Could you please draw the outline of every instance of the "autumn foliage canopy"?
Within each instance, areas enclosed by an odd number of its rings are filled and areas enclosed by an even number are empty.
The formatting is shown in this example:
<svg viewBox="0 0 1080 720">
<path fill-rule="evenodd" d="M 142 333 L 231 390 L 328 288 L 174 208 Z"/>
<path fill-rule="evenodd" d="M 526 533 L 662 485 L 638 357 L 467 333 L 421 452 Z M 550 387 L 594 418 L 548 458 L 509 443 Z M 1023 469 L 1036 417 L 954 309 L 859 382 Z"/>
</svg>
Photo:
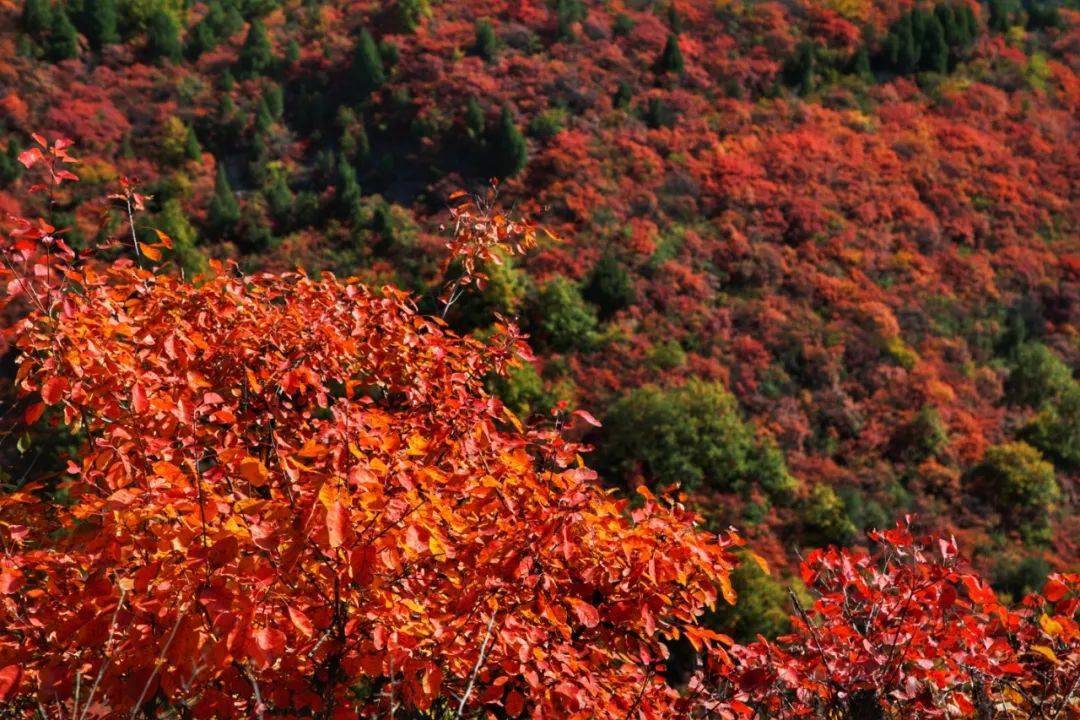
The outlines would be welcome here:
<svg viewBox="0 0 1080 720">
<path fill-rule="evenodd" d="M 407 293 L 299 273 L 246 275 L 223 264 L 193 283 L 154 267 L 171 242 L 122 244 L 126 257 L 110 264 L 73 253 L 44 221 L 13 218 L 3 249 L 9 300 L 26 305 L 26 316 L 11 330 L 26 421 L 50 418 L 80 434 L 83 446 L 63 477 L 31 479 L 0 500 L 0 698 L 13 713 L 61 718 L 438 717 L 624 718 L 875 717 L 1074 717 L 1080 636 L 1076 621 L 1080 577 L 1059 575 L 1015 610 L 1002 606 L 981 579 L 962 570 L 952 541 L 926 548 L 903 526 L 871 537 L 884 548 L 874 556 L 830 549 L 809 556 L 802 577 L 818 597 L 811 609 L 796 611 L 792 635 L 743 647 L 704 625 L 702 615 L 720 599 L 736 602 L 729 579 L 737 536 L 706 533 L 682 504 L 642 490 L 632 503 L 603 490 L 563 423 L 596 423 L 588 413 L 558 412 L 553 426 L 526 427 L 483 388 L 484 377 L 501 373 L 528 349 L 511 323 L 483 341 L 454 334 L 437 318 L 422 316 Z M 533 230 L 458 197 L 452 251 L 474 256 L 526 245 Z M 43 193 L 72 180 L 67 142 L 41 142 L 20 160 L 44 171 Z M 699 668 L 686 683 L 668 672 L 670 646 L 690 646 Z M 450 286 L 444 300 L 484 277 L 465 256 L 465 274 Z M 130 210 L 140 198 L 127 184 L 116 197 Z"/>
<path fill-rule="evenodd" d="M 9 702 L 27 695 L 76 717 L 170 707 L 200 717 L 393 715 L 451 707 L 536 717 L 669 716 L 678 697 L 654 670 L 666 655 L 662 640 L 683 635 L 705 648 L 716 635 L 697 626 L 697 618 L 726 585 L 729 542 L 695 531 L 693 514 L 650 496 L 632 508 L 597 487 L 574 446 L 552 431 L 526 429 L 483 390 L 482 378 L 502 370 L 523 347 L 511 326 L 484 344 L 449 333 L 440 321 L 418 316 L 407 294 L 297 274 L 241 276 L 226 267 L 195 285 L 123 260 L 108 267 L 78 263 L 43 224 L 26 223 L 6 250 L 11 268 L 33 266 L 30 277 L 12 279 L 35 308 L 15 331 L 20 352 L 19 386 L 42 400 L 26 412 L 49 412 L 87 437 L 81 457 L 58 486 L 65 502 L 42 501 L 44 487 L 32 483 L 0 498 L 3 541 L 0 658 L 8 682 L 0 691 Z M 491 231 L 480 218 L 464 221 L 458 235 Z M 48 167 L 63 167 L 63 145 L 55 145 Z"/>
</svg>

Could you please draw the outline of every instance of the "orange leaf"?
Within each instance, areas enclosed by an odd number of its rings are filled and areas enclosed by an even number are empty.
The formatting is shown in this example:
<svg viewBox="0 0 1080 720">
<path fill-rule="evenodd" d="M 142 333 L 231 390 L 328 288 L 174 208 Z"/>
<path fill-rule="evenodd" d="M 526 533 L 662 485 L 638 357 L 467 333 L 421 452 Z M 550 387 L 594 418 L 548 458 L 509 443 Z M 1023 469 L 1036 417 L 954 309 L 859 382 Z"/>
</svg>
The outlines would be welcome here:
<svg viewBox="0 0 1080 720">
<path fill-rule="evenodd" d="M 243 459 L 240 464 L 239 471 L 241 477 L 255 487 L 260 487 L 266 484 L 268 477 L 268 472 L 266 466 L 258 459 L 250 456 Z"/>
<path fill-rule="evenodd" d="M 327 524 L 328 536 L 330 546 L 334 548 L 341 546 L 344 542 L 345 536 L 349 522 L 348 510 L 336 499 L 328 510 L 326 524 Z"/>
</svg>

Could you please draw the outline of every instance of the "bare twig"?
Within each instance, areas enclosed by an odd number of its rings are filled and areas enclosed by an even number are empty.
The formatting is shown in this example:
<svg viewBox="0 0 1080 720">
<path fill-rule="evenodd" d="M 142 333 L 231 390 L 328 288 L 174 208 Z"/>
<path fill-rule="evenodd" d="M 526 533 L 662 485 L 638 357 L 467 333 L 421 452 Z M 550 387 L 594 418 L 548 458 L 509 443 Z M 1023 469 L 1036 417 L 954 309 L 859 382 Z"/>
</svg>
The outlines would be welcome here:
<svg viewBox="0 0 1080 720">
<path fill-rule="evenodd" d="M 479 656 L 474 666 L 469 680 L 464 693 L 461 698 L 454 720 L 461 720 L 465 707 L 473 689 L 477 675 L 486 658 L 489 643 L 496 614 L 494 611 L 490 617 L 487 625 Z"/>
</svg>

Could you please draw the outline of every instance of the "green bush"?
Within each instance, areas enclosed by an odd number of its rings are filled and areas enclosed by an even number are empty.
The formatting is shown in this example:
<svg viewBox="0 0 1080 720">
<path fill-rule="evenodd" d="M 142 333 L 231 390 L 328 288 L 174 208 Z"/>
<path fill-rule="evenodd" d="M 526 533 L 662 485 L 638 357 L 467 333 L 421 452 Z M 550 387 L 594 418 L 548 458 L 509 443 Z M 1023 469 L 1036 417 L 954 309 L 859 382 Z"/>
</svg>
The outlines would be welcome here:
<svg viewBox="0 0 1080 720">
<path fill-rule="evenodd" d="M 595 264 L 582 293 L 586 300 L 597 306 L 601 318 L 607 318 L 636 301 L 636 292 L 630 275 L 623 264 L 611 253 L 605 253 Z"/>
<path fill-rule="evenodd" d="M 764 572 L 755 561 L 743 556 L 731 576 L 731 581 L 739 599 L 732 605 L 720 602 L 717 608 L 706 620 L 710 626 L 733 637 L 740 642 L 751 642 L 760 635 L 770 639 L 789 631 L 791 605 L 785 585 Z"/>
<path fill-rule="evenodd" d="M 912 463 L 918 463 L 938 455 L 943 451 L 948 442 L 947 430 L 937 410 L 931 406 L 927 405 L 922 407 L 912 420 L 900 426 L 890 440 L 889 454 L 896 459 Z"/>
<path fill-rule="evenodd" d="M 1060 467 L 1072 471 L 1080 469 L 1080 384 L 1073 382 L 1056 400 L 1046 404 L 1032 422 L 1022 430 L 1021 435 L 1029 443 L 1043 452 Z"/>
<path fill-rule="evenodd" d="M 771 439 L 758 436 L 753 425 L 743 420 L 735 399 L 721 384 L 693 380 L 682 386 L 666 389 L 650 385 L 632 391 L 615 402 L 607 412 L 597 455 L 597 466 L 612 479 L 628 479 L 640 471 L 648 481 L 659 484 L 679 483 L 688 488 L 707 488 L 725 492 L 745 492 L 754 486 L 760 487 L 774 500 L 786 502 L 794 492 L 796 482 L 788 473 L 781 453 Z"/>
<path fill-rule="evenodd" d="M 848 545 L 855 539 L 857 531 L 847 512 L 844 502 L 830 486 L 818 484 L 812 487 L 806 498 L 800 503 L 799 512 L 805 531 L 804 535 L 812 545 Z"/>
<path fill-rule="evenodd" d="M 597 325 L 597 318 L 592 310 L 584 301 L 576 284 L 564 277 L 558 276 L 544 284 L 533 302 L 532 324 L 539 339 L 543 344 L 557 352 L 587 349 L 591 345 Z"/>
<path fill-rule="evenodd" d="M 977 488 L 990 505 L 1000 512 L 1004 525 L 1027 531 L 1044 529 L 1048 522 L 1049 511 L 1061 494 L 1055 478 L 1053 466 L 1044 460 L 1040 451 L 1023 441 L 993 446 L 987 449 L 982 462 L 971 472 Z"/>
<path fill-rule="evenodd" d="M 994 566 L 992 572 L 992 586 L 1000 593 L 1007 593 L 1014 601 L 1019 601 L 1024 595 L 1041 590 L 1051 569 L 1048 563 L 1040 556 L 1028 556 L 1021 559 L 1007 558 L 998 561 Z"/>
<path fill-rule="evenodd" d="M 1023 344 L 1017 349 L 1013 365 L 1005 386 L 1006 397 L 1013 404 L 1039 407 L 1061 395 L 1069 387 L 1076 384 L 1069 368 L 1059 357 L 1043 344 L 1035 342 Z"/>
<path fill-rule="evenodd" d="M 517 415 L 525 419 L 534 414 L 544 413 L 552 407 L 556 401 L 554 394 L 546 390 L 542 379 L 532 363 L 524 362 L 511 368 L 505 376 L 495 377 L 489 380 L 488 385 L 489 390 L 499 397 L 505 405 Z"/>
</svg>

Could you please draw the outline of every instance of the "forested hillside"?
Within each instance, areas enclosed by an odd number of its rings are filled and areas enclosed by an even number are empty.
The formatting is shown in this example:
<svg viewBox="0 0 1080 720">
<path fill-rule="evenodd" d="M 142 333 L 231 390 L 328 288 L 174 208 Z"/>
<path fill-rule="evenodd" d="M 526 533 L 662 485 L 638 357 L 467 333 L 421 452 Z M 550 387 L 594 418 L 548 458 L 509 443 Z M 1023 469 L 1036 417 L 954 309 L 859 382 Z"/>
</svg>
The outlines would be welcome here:
<svg viewBox="0 0 1080 720">
<path fill-rule="evenodd" d="M 799 549 L 862 543 L 865 529 L 888 527 L 910 512 L 922 527 L 956 536 L 1004 598 L 1040 588 L 1049 572 L 1076 570 L 1080 553 L 1080 382 L 1080 12 L 1073 3 L 1032 0 L 889 2 L 882 0 L 608 0 L 395 0 L 0 0 L 0 211 L 46 218 L 77 253 L 127 233 L 125 204 L 109 197 L 125 177 L 147 198 L 134 217 L 136 236 L 151 245 L 161 230 L 173 243 L 163 251 L 192 278 L 212 259 L 236 259 L 243 271 L 325 270 L 375 286 L 388 282 L 417 294 L 421 313 L 444 314 L 451 330 L 485 340 L 504 319 L 517 319 L 535 357 L 485 381 L 522 420 L 544 418 L 561 403 L 596 415 L 603 427 L 577 422 L 568 431 L 596 449 L 584 456 L 603 482 L 623 490 L 680 486 L 712 530 L 735 526 L 778 572 L 735 571 L 735 589 L 750 589 L 760 607 L 724 609 L 727 631 L 747 638 L 788 628 L 786 586 Z M 444 264 L 453 193 L 461 188 L 546 229 L 527 253 L 482 259 L 489 282 L 444 308 L 437 296 L 462 268 Z M 5 484 L 17 486 L 27 473 L 62 472 L 79 434 L 59 434 L 47 416 L 5 447 Z M 35 175 L 16 159 L 35 132 L 76 141 L 79 181 L 30 194 Z"/>
</svg>

